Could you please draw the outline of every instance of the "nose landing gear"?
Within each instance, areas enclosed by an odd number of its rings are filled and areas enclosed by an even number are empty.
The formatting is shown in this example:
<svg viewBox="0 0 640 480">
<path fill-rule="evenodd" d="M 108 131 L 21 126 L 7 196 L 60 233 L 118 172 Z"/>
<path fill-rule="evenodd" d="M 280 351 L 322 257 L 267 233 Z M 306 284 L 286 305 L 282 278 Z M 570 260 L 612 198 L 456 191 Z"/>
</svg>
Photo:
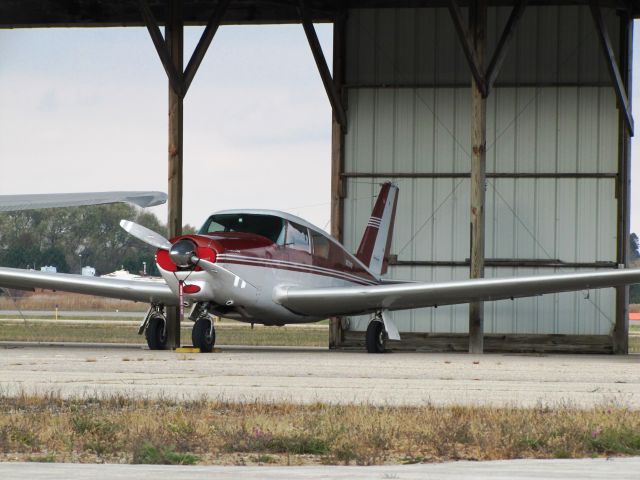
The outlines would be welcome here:
<svg viewBox="0 0 640 480">
<path fill-rule="evenodd" d="M 199 348 L 201 352 L 207 353 L 212 352 L 215 342 L 215 330 L 212 319 L 208 315 L 197 318 L 192 330 L 192 340 L 193 346 Z"/>
</svg>

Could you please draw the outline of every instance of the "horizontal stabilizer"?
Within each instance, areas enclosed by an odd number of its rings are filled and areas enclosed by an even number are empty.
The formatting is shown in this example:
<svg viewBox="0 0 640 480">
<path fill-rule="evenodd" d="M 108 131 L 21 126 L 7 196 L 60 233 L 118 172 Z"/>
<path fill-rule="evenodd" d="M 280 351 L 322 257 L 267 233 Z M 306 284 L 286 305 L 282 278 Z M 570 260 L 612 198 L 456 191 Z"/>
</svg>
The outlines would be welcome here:
<svg viewBox="0 0 640 480">
<path fill-rule="evenodd" d="M 13 195 L 0 195 L 0 212 L 4 212 L 39 209 L 118 203 L 128 203 L 143 207 L 155 206 L 166 203 L 167 197 L 166 193 L 155 191 L 119 191 L 117 192 L 97 192 L 75 193 L 37 194 Z"/>
</svg>

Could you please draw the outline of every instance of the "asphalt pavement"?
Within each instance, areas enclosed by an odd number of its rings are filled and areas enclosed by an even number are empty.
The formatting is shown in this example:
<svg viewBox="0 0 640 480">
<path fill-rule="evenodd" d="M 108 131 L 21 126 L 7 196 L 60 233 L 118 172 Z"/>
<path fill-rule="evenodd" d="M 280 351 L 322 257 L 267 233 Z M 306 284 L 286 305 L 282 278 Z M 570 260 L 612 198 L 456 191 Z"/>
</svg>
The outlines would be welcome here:
<svg viewBox="0 0 640 480">
<path fill-rule="evenodd" d="M 532 407 L 542 405 L 569 405 L 580 408 L 609 405 L 640 409 L 640 356 L 571 355 L 455 354 L 396 353 L 373 355 L 362 352 L 331 351 L 320 348 L 256 347 L 221 347 L 211 354 L 188 354 L 169 351 L 150 351 L 137 346 L 106 347 L 56 344 L 52 345 L 0 342 L 0 390 L 6 394 L 35 393 L 55 393 L 65 397 L 99 396 L 116 394 L 149 398 L 198 399 L 204 397 L 234 401 L 246 401 L 396 405 L 480 405 Z"/>
<path fill-rule="evenodd" d="M 382 480 L 387 479 L 410 480 L 508 480 L 568 480 L 572 479 L 591 480 L 613 479 L 618 480 L 638 480 L 640 476 L 640 457 L 628 458 L 563 460 L 520 460 L 477 462 L 451 462 L 436 464 L 392 465 L 366 467 L 350 466 L 273 467 L 199 466 L 126 465 L 110 464 L 62 464 L 40 463 L 0 463 L 0 477 L 4 480 L 22 480 L 26 478 L 33 480 L 133 479 L 144 480 L 156 480 L 161 477 L 173 480 L 202 480 L 206 479 L 279 480 L 297 479 L 306 480 Z"/>
</svg>

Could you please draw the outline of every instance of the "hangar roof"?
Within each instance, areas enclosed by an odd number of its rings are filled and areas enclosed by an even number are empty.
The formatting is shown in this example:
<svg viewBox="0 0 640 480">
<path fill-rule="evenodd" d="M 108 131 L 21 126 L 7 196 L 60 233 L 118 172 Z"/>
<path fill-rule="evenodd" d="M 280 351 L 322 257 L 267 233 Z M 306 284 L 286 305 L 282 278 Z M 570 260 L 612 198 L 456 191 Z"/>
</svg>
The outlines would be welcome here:
<svg viewBox="0 0 640 480">
<path fill-rule="evenodd" d="M 143 26 L 138 0 L 1 0 L 0 5 L 0 28 L 58 27 Z M 233 0 L 224 18 L 224 24 L 299 23 L 299 18 L 297 8 L 298 0 Z M 448 6 L 447 0 L 306 0 L 306 4 L 316 22 L 330 22 L 343 8 L 434 7 Z M 186 25 L 202 25 L 206 24 L 217 2 L 212 0 L 184 0 L 184 17 Z M 600 0 L 601 6 L 614 7 L 624 10 L 632 9 L 634 16 L 640 16 L 640 6 L 636 0 Z M 167 0 L 147 0 L 150 7 L 159 23 L 163 25 L 166 12 Z M 530 0 L 529 5 L 589 4 L 588 0 Z M 489 5 L 514 5 L 515 0 L 488 0 Z M 458 0 L 461 5 L 467 4 L 469 0 Z"/>
</svg>

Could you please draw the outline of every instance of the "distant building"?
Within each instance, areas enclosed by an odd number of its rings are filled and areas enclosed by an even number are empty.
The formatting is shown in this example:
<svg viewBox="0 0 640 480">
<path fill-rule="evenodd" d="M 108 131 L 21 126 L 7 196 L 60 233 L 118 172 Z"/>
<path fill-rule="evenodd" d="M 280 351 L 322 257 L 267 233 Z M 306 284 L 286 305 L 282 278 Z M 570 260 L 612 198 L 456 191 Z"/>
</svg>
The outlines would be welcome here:
<svg viewBox="0 0 640 480">
<path fill-rule="evenodd" d="M 57 273 L 57 267 L 53 266 L 42 266 L 39 271 L 53 273 Z"/>
<path fill-rule="evenodd" d="M 86 266 L 84 267 L 82 267 L 82 275 L 85 276 L 94 276 L 96 275 L 96 271 L 94 267 Z"/>
</svg>

